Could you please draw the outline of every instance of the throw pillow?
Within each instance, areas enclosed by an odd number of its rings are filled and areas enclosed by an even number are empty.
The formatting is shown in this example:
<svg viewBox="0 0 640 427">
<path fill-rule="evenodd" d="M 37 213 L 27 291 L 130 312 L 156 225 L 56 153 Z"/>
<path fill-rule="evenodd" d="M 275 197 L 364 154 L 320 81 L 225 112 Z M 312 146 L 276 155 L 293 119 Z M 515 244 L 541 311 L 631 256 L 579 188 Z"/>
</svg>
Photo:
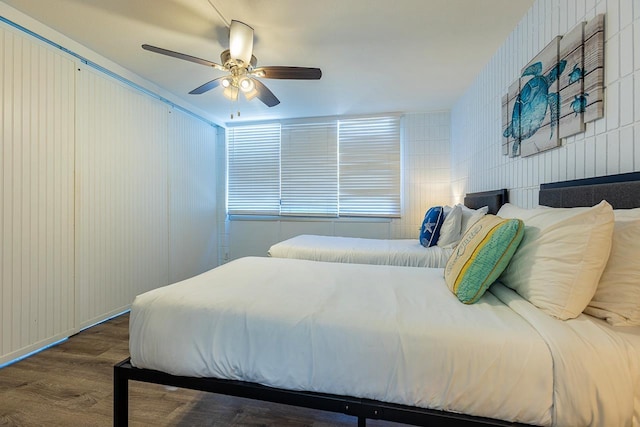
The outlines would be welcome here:
<svg viewBox="0 0 640 427">
<path fill-rule="evenodd" d="M 444 211 L 442 206 L 431 207 L 426 213 L 421 228 L 419 239 L 422 246 L 429 247 L 436 245 L 440 234 L 440 230 L 444 219 Z"/>
<path fill-rule="evenodd" d="M 452 208 L 445 206 L 445 218 L 441 228 L 439 238 L 436 245 L 443 248 L 452 248 L 459 242 L 460 238 L 461 225 L 462 209 L 457 205 Z"/>
<path fill-rule="evenodd" d="M 518 219 L 504 219 L 494 215 L 485 215 L 466 232 L 446 264 L 445 271 L 445 280 L 449 288 L 458 298 L 462 302 L 468 304 L 475 303 L 506 268 L 522 239 L 524 232 L 524 223 Z"/>
</svg>

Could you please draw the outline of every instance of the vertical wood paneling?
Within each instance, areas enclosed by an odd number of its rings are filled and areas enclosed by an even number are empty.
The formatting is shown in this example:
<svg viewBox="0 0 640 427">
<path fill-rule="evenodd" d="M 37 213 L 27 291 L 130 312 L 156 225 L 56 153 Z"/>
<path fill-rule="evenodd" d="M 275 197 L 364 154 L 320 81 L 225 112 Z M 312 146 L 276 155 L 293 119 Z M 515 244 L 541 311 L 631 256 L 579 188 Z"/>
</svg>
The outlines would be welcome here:
<svg viewBox="0 0 640 427">
<path fill-rule="evenodd" d="M 126 309 L 137 294 L 169 283 L 169 269 L 172 265 L 172 277 L 185 277 L 213 267 L 217 257 L 215 128 L 183 113 L 172 112 L 169 106 L 103 73 L 82 65 L 60 50 L 4 24 L 0 25 L 0 364 L 21 356 Z M 178 246 L 169 257 L 169 211 L 173 213 L 172 240 Z M 169 179 L 175 179 L 173 205 L 169 203 Z M 170 139 L 173 156 L 168 155 Z"/>
<path fill-rule="evenodd" d="M 638 81 L 640 57 L 639 43 L 631 40 L 640 26 L 640 4 L 631 1 L 583 0 L 568 3 L 555 0 L 537 0 L 527 15 L 521 21 L 465 94 L 458 101 L 451 112 L 451 154 L 453 191 L 462 193 L 505 187 L 510 189 L 511 202 L 527 207 L 537 205 L 538 184 L 558 180 L 588 177 L 640 170 L 640 139 L 636 130 L 640 122 Z M 527 158 L 509 158 L 500 154 L 501 134 L 493 124 L 500 124 L 500 112 L 496 109 L 511 82 L 519 76 L 519 70 L 545 45 L 555 36 L 564 34 L 582 21 L 591 19 L 598 13 L 606 13 L 605 75 L 607 80 L 605 95 L 605 117 L 587 124 L 585 132 L 562 140 L 562 147 Z M 531 44 L 529 38 L 542 28 L 537 39 L 537 46 Z M 526 178 L 527 171 L 535 172 L 530 179 Z M 498 179 L 492 179 L 494 170 Z"/>
<path fill-rule="evenodd" d="M 174 109 L 170 114 L 169 127 L 169 208 L 170 226 L 169 275 L 171 283 L 191 277 L 215 267 L 218 262 L 216 175 L 216 128 L 199 121 Z"/>
<path fill-rule="evenodd" d="M 0 31 L 0 121 L 2 130 L 0 144 L 2 155 L 0 162 L 0 232 L 2 236 L 0 250 L 0 302 L 1 314 L 0 363 L 6 361 L 67 335 L 74 329 L 75 319 L 73 310 L 74 294 L 74 212 L 74 111 L 75 107 L 74 62 L 40 43 L 24 37 L 13 30 L 2 27 Z"/>
<path fill-rule="evenodd" d="M 169 107 L 90 69 L 83 68 L 77 74 L 78 95 L 76 161 L 76 216 L 77 220 L 76 259 L 76 308 L 80 326 L 87 326 L 127 307 L 136 295 L 168 283 L 168 206 L 167 135 Z"/>
</svg>

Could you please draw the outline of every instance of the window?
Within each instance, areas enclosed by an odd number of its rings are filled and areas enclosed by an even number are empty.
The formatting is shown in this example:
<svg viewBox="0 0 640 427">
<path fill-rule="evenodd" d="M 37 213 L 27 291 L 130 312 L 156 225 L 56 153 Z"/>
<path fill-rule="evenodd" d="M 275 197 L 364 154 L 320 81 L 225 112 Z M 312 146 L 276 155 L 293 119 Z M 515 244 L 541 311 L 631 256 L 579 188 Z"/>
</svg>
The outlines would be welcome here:
<svg viewBox="0 0 640 427">
<path fill-rule="evenodd" d="M 339 121 L 339 167 L 340 171 L 339 190 L 340 215 L 359 216 L 400 216 L 400 152 L 399 117 L 387 117 L 385 118 L 371 118 Z"/>
<path fill-rule="evenodd" d="M 239 127 L 228 130 L 227 146 L 228 158 L 227 202 L 229 214 L 279 215 L 280 209 L 279 203 L 280 195 L 280 124 L 274 125 Z"/>
<path fill-rule="evenodd" d="M 338 216 L 338 200 L 337 127 L 335 122 L 329 123 L 282 124 L 281 132 L 281 215 L 330 216 Z"/>
<path fill-rule="evenodd" d="M 341 120 L 289 121 L 278 124 L 233 127 L 227 130 L 228 173 L 227 210 L 231 214 L 318 216 L 360 216 L 395 217 L 400 215 L 400 143 L 399 116 Z"/>
</svg>

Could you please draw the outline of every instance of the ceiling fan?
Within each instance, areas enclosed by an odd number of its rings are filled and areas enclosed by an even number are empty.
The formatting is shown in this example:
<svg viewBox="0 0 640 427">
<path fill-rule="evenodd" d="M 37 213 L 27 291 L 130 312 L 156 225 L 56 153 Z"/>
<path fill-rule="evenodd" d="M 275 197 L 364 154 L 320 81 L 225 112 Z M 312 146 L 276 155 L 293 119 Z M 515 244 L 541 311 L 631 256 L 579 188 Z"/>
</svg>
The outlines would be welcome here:
<svg viewBox="0 0 640 427">
<path fill-rule="evenodd" d="M 236 100 L 240 91 L 249 100 L 256 97 L 270 108 L 281 103 L 278 99 L 258 78 L 309 80 L 319 80 L 323 74 L 319 68 L 296 67 L 290 66 L 274 66 L 256 67 L 257 60 L 253 53 L 253 28 L 242 22 L 232 19 L 229 29 L 229 49 L 223 51 L 220 56 L 222 65 L 217 63 L 182 53 L 177 52 L 145 44 L 142 45 L 142 49 L 211 67 L 228 73 L 228 75 L 216 78 L 192 90 L 188 94 L 202 94 L 221 85 L 224 89 L 224 93 L 229 99 Z"/>
</svg>

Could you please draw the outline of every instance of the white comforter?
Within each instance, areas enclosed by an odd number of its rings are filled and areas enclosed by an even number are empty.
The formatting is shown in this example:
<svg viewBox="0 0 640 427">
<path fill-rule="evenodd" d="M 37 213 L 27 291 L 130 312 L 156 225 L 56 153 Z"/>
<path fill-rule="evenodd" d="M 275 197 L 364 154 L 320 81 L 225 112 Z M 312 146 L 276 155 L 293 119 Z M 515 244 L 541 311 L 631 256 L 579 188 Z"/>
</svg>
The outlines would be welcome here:
<svg viewBox="0 0 640 427">
<path fill-rule="evenodd" d="M 300 235 L 272 245 L 268 252 L 271 257 L 303 259 L 330 262 L 425 267 L 444 267 L 453 250 L 435 246 L 428 248 L 423 247 L 417 239 L 376 239 L 312 235 Z"/>
<path fill-rule="evenodd" d="M 353 396 L 540 425 L 573 425 L 631 426 L 634 413 L 638 424 L 639 381 L 638 366 L 640 332 L 629 329 L 626 337 L 586 315 L 565 323 L 546 316 L 509 289 L 498 284 L 476 304 L 469 306 L 459 303 L 444 284 L 441 269 L 323 263 L 300 260 L 264 258 L 242 258 L 185 281 L 139 295 L 132 305 L 130 325 L 130 349 L 133 365 L 179 375 L 236 379 L 289 389 L 313 391 Z"/>
</svg>

